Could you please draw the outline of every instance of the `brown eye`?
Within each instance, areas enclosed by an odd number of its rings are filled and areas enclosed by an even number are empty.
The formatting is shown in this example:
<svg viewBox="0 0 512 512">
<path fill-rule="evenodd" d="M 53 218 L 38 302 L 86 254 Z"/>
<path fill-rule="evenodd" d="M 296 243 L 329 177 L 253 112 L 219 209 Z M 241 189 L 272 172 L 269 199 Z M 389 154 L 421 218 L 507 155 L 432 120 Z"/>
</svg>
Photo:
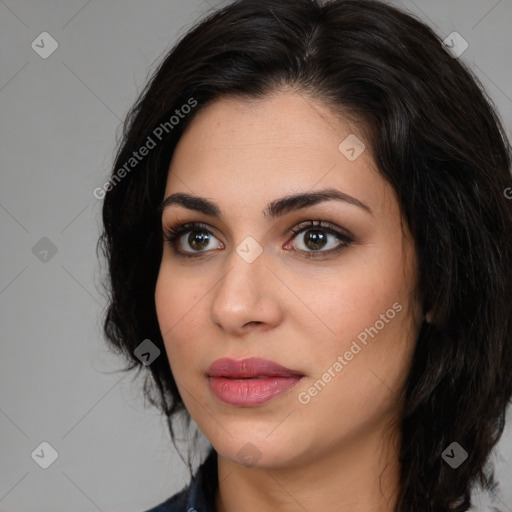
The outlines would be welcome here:
<svg viewBox="0 0 512 512">
<path fill-rule="evenodd" d="M 188 235 L 187 242 L 192 249 L 199 251 L 205 248 L 208 244 L 210 240 L 209 234 L 205 231 L 193 231 Z"/>
<path fill-rule="evenodd" d="M 304 242 L 307 247 L 312 250 L 318 250 L 323 248 L 326 244 L 328 238 L 326 234 L 320 231 L 316 230 L 307 230 L 304 238 Z"/>
<path fill-rule="evenodd" d="M 349 236 L 331 225 L 322 223 L 322 221 L 309 221 L 305 223 L 302 223 L 290 231 L 295 235 L 293 240 L 298 240 L 299 243 L 287 244 L 296 247 L 296 251 L 303 253 L 304 256 L 308 258 L 320 257 L 335 253 L 349 246 L 354 241 Z"/>
<path fill-rule="evenodd" d="M 164 228 L 164 240 L 169 243 L 177 256 L 190 257 L 201 256 L 209 246 L 211 241 L 217 239 L 205 225 L 198 223 L 188 223 L 172 228 Z M 219 241 L 220 247 L 224 246 Z"/>
</svg>

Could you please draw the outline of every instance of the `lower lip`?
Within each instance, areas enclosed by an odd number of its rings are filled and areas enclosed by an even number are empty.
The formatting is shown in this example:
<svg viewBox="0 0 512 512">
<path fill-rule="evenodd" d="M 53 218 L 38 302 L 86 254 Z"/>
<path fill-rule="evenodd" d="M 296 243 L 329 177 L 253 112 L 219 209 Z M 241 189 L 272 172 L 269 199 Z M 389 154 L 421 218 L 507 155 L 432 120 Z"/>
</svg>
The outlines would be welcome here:
<svg viewBox="0 0 512 512">
<path fill-rule="evenodd" d="M 231 405 L 247 407 L 258 405 L 266 402 L 278 395 L 287 391 L 295 387 L 302 377 L 294 376 L 288 377 L 271 377 L 247 379 L 233 379 L 221 377 L 209 377 L 210 388 L 214 395 L 221 401 Z"/>
</svg>

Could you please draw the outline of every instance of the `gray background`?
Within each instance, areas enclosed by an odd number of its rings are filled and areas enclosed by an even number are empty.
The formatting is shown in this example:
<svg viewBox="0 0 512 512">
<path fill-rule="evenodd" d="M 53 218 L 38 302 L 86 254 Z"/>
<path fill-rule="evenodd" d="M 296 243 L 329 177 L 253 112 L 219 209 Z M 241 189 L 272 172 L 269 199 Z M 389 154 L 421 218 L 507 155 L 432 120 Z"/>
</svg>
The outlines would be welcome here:
<svg viewBox="0 0 512 512">
<path fill-rule="evenodd" d="M 0 512 L 68 511 L 139 512 L 159 503 L 182 487 L 190 476 L 170 442 L 165 425 L 156 410 L 144 403 L 141 391 L 142 379 L 117 372 L 121 362 L 108 351 L 102 338 L 100 319 L 104 304 L 99 287 L 101 271 L 94 252 L 100 228 L 101 201 L 93 197 L 93 190 L 107 180 L 121 121 L 159 59 L 199 16 L 222 2 L 194 0 L 108 1 L 88 0 L 0 0 L 1 73 L 0 78 L 0 133 L 1 155 L 0 218 L 2 233 L 0 280 L 1 341 L 0 348 Z M 512 130 L 512 0 L 407 0 L 390 2 L 416 14 L 444 37 L 456 30 L 470 43 L 461 58 L 475 70 L 499 109 L 511 136 Z M 512 512 L 512 418 L 495 455 L 501 487 L 498 509 Z M 30 455 L 45 440 L 58 451 L 58 459 L 47 469 L 42 469 Z M 48 58 L 42 59 L 30 45 L 45 30 L 58 42 L 58 49 Z M 56 254 L 33 253 L 33 246 L 46 236 L 57 248 Z"/>
</svg>

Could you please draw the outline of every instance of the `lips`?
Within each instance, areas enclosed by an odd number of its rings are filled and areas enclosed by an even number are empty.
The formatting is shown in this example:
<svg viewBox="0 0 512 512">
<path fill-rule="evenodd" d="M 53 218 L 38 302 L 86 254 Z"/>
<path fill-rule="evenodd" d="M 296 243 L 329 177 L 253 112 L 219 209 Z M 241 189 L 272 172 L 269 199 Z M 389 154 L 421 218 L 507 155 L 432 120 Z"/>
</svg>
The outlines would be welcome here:
<svg viewBox="0 0 512 512">
<path fill-rule="evenodd" d="M 237 406 L 248 407 L 264 403 L 276 396 L 295 387 L 304 375 L 297 371 L 282 366 L 272 361 L 259 358 L 249 358 L 238 360 L 223 358 L 211 364 L 207 372 L 209 379 L 210 390 L 222 402 Z"/>
<path fill-rule="evenodd" d="M 207 372 L 210 377 L 221 377 L 237 379 L 246 379 L 262 377 L 280 377 L 303 376 L 301 373 L 284 367 L 274 362 L 259 358 L 248 358 L 240 360 L 236 360 L 227 358 L 217 360 L 211 364 Z"/>
</svg>

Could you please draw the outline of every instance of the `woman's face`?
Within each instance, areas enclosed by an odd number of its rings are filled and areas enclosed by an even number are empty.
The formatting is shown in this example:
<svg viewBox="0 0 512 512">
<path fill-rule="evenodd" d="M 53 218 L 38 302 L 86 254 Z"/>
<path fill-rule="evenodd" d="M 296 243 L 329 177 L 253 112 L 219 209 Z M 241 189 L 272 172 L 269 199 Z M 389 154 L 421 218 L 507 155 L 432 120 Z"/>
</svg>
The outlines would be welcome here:
<svg viewBox="0 0 512 512">
<path fill-rule="evenodd" d="M 261 467 L 284 467 L 333 454 L 379 433 L 400 414 L 400 396 L 410 364 L 422 316 L 416 296 L 416 259 L 412 239 L 405 225 L 403 235 L 397 199 L 391 186 L 380 176 L 368 147 L 365 151 L 354 136 L 365 142 L 357 127 L 333 115 L 323 103 L 293 92 L 283 92 L 258 101 L 221 99 L 202 109 L 183 134 L 172 158 L 164 197 L 179 193 L 205 199 L 216 206 L 205 210 L 203 200 L 168 201 L 161 220 L 164 230 L 195 221 L 202 226 L 187 228 L 172 244 L 165 241 L 155 296 L 158 319 L 170 365 L 184 404 L 203 433 L 220 455 L 233 462 Z M 282 200 L 295 195 L 312 194 L 330 190 L 316 199 Z M 282 370 L 261 361 L 239 362 L 248 358 L 266 359 L 287 369 Z"/>
</svg>

